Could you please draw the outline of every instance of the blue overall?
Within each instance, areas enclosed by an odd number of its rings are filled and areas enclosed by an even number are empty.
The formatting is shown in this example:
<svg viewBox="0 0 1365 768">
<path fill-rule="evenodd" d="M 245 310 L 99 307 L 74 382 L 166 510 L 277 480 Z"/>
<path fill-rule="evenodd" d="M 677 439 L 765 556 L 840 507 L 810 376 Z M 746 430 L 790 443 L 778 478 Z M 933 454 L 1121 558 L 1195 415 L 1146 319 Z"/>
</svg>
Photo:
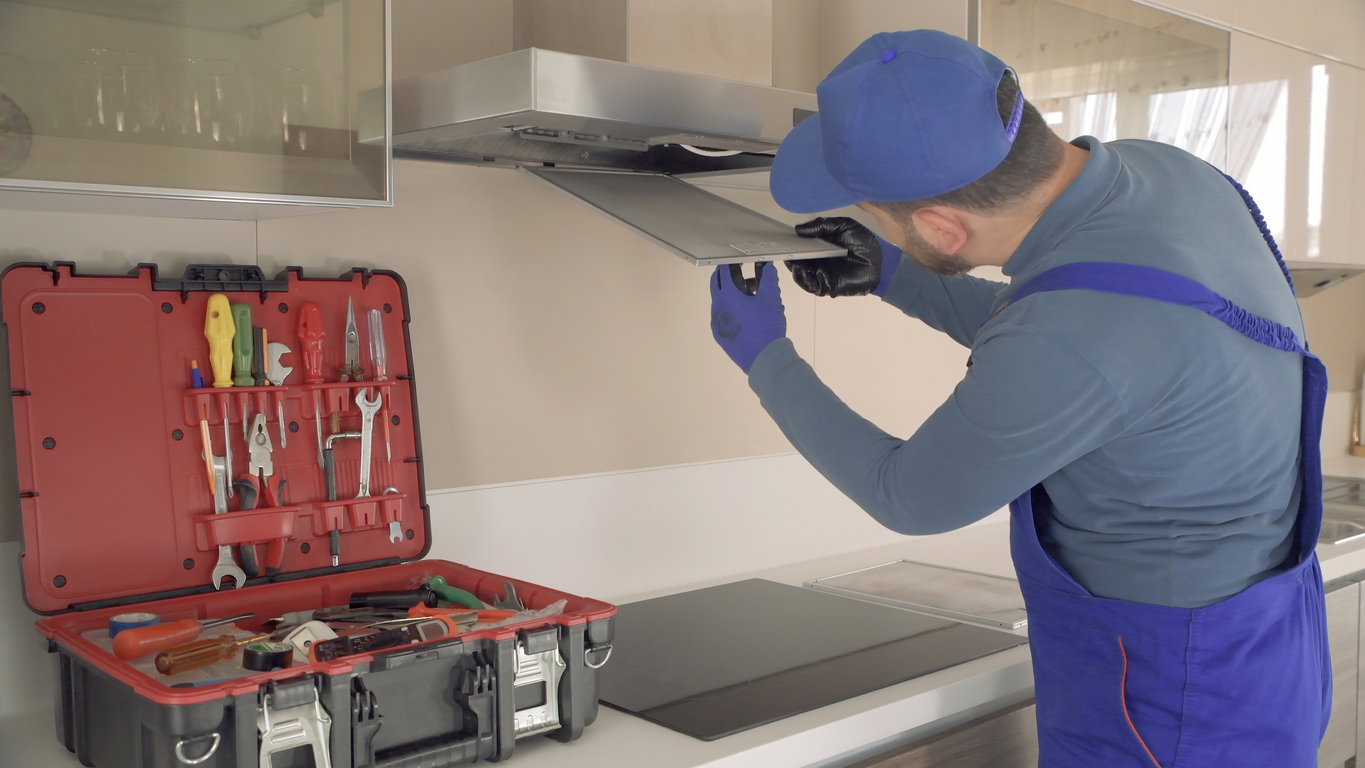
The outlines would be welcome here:
<svg viewBox="0 0 1365 768">
<path fill-rule="evenodd" d="M 1314 550 L 1323 515 L 1319 439 L 1328 379 L 1323 364 L 1298 342 L 1292 330 L 1246 312 L 1196 281 L 1154 268 L 1114 263 L 1071 263 L 1052 269 L 1027 282 L 1009 299 L 1012 304 L 1038 292 L 1081 289 L 1143 297 L 1205 312 L 1251 341 L 1302 356 L 1301 492 L 1294 547 L 1285 570 L 1224 601 L 1194 610 L 1094 597 L 1050 557 L 1039 543 L 1033 506 L 1046 493 L 1040 484 L 1011 503 L 1011 549 L 1028 613 L 1036 697 L 1041 768 L 1211 768 L 1219 766 L 1291 768 L 1312 768 L 1330 714 L 1331 676 L 1321 572 Z M 1279 249 L 1261 227 L 1278 260 Z M 1243 191 L 1253 215 L 1258 212 Z"/>
</svg>

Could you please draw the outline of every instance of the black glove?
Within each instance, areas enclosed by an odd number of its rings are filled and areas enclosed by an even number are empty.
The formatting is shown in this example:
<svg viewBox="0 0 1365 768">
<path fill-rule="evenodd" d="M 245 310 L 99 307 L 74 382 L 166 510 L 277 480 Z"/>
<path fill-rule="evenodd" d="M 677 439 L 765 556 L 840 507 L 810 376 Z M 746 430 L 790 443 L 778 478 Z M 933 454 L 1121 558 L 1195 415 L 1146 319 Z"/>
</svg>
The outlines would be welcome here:
<svg viewBox="0 0 1365 768">
<path fill-rule="evenodd" d="M 877 287 L 881 277 L 883 258 L 882 250 L 874 234 L 867 228 L 852 218 L 843 217 L 827 218 L 821 217 L 795 226 L 795 231 L 800 236 L 820 239 L 849 250 L 846 256 L 786 261 L 799 288 L 818 296 L 856 296 L 869 294 Z"/>
</svg>

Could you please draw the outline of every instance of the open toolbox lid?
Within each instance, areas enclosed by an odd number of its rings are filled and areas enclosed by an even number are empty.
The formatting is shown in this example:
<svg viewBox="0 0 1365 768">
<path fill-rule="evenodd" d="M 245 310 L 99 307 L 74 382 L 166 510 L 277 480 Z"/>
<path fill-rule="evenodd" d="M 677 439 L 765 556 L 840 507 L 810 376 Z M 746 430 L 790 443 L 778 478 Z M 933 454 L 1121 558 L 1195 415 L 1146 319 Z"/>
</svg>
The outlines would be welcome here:
<svg viewBox="0 0 1365 768">
<path fill-rule="evenodd" d="M 396 273 L 358 269 L 334 279 L 305 278 L 297 267 L 266 280 L 257 266 L 191 266 L 183 279 L 159 279 L 156 265 L 141 265 L 126 277 L 77 275 L 72 263 L 12 265 L 0 279 L 0 308 L 6 333 L 23 538 L 22 571 L 26 604 L 37 613 L 49 614 L 209 592 L 220 546 L 257 542 L 267 555 L 270 541 L 284 542 L 280 575 L 247 580 L 245 589 L 264 583 L 381 566 L 424 557 L 431 544 L 423 478 L 405 284 Z M 204 329 L 208 299 L 219 292 L 252 308 L 252 324 L 290 349 L 278 361 L 293 369 L 281 386 L 215 388 Z M 243 404 L 252 418 L 263 412 L 272 446 L 273 484 L 285 480 L 279 506 L 240 510 L 242 493 L 229 501 L 229 513 L 216 515 L 202 452 L 200 416 L 206 409 L 214 455 L 224 455 L 224 407 L 227 411 L 233 479 L 245 478 L 248 457 L 242 420 Z M 318 449 L 318 426 L 327 434 L 329 414 L 339 411 L 341 432 L 360 430 L 359 391 L 381 389 L 388 409 L 392 460 L 387 462 L 381 417 L 375 416 L 370 498 L 359 498 L 360 440 L 337 440 L 335 446 L 338 501 L 328 502 Z M 339 382 L 348 298 L 354 302 L 362 367 L 371 369 L 367 310 L 379 309 L 387 353 L 387 381 Z M 302 303 L 321 305 L 324 383 L 304 385 L 298 326 Z M 328 536 L 340 530 L 341 566 L 332 568 Z M 191 361 L 198 361 L 206 388 L 192 386 Z M 314 401 L 320 406 L 321 426 L 314 419 Z"/>
</svg>

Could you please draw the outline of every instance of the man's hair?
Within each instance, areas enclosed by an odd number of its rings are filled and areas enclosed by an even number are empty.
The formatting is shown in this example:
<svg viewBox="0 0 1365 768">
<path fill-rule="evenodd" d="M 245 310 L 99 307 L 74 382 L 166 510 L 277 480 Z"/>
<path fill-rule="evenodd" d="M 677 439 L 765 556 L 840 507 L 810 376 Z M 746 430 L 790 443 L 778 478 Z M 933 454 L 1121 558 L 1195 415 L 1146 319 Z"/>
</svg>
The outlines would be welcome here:
<svg viewBox="0 0 1365 768">
<path fill-rule="evenodd" d="M 955 190 L 936 196 L 919 200 L 879 202 L 875 204 L 897 218 L 908 218 L 915 210 L 932 205 L 942 205 L 982 213 L 995 213 L 1005 210 L 1026 197 L 1060 168 L 1064 156 L 1062 140 L 1053 132 L 1033 105 L 1025 100 L 1018 134 L 1006 158 L 986 175 Z M 997 107 L 1003 123 L 1007 125 L 1012 115 L 1021 88 L 1012 71 L 1006 70 L 997 89 Z"/>
</svg>

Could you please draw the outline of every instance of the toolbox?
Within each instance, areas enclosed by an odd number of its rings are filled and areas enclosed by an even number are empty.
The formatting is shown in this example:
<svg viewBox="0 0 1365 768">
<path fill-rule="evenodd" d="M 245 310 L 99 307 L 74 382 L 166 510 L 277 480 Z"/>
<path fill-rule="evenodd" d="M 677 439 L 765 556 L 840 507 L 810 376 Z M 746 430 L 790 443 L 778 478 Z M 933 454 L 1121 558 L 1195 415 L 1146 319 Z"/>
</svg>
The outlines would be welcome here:
<svg viewBox="0 0 1365 768">
<path fill-rule="evenodd" d="M 269 279 L 254 265 L 191 265 L 180 278 L 163 278 L 151 264 L 123 276 L 84 275 L 60 263 L 11 265 L 0 279 L 0 305 L 7 343 L 23 539 L 23 592 L 56 664 L 56 736 L 84 765 L 102 768 L 434 767 L 511 758 L 517 740 L 544 735 L 564 743 L 578 738 L 598 714 L 598 670 L 611 658 L 614 606 L 441 560 L 425 560 L 430 541 L 405 285 L 395 273 L 357 269 L 336 278 L 306 277 L 295 267 Z"/>
</svg>

